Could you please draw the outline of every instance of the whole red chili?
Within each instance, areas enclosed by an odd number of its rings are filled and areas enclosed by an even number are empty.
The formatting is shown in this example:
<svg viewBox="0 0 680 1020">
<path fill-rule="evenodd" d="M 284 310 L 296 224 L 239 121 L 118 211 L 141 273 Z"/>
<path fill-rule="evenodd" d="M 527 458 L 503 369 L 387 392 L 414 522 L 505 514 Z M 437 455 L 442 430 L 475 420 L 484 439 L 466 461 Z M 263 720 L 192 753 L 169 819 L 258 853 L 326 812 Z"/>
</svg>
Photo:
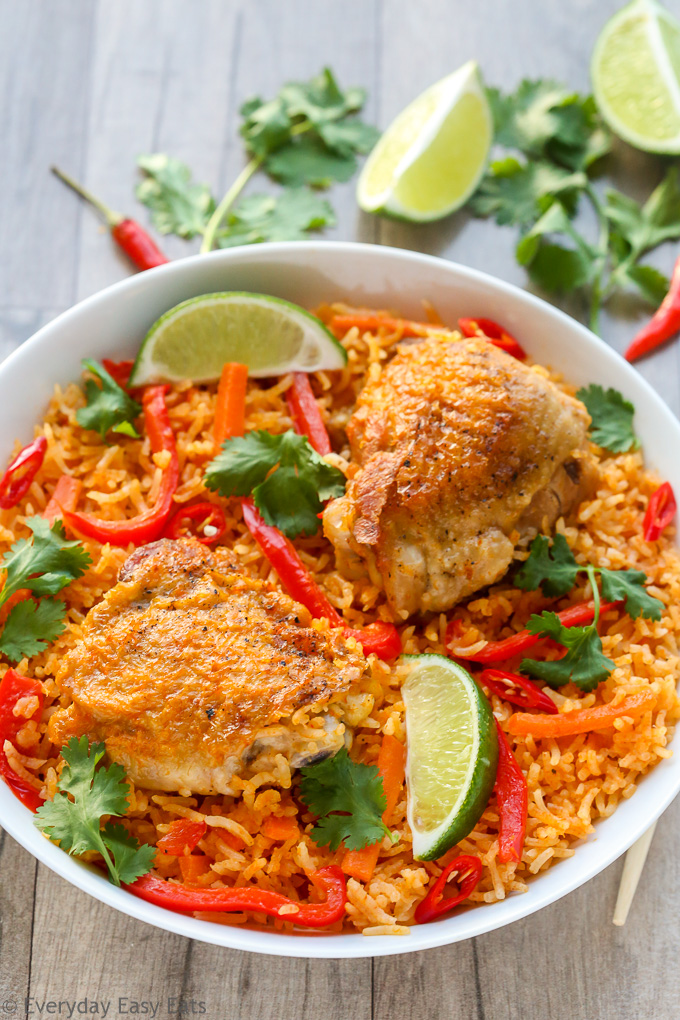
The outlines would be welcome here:
<svg viewBox="0 0 680 1020">
<path fill-rule="evenodd" d="M 470 896 L 478 883 L 482 873 L 482 864 L 480 859 L 471 855 L 461 855 L 450 862 L 435 881 L 425 897 L 419 904 L 415 911 L 415 919 L 417 923 L 427 923 L 449 912 Z M 444 899 L 443 894 L 446 883 L 455 872 L 459 889 L 457 894 Z"/>
<path fill-rule="evenodd" d="M 665 482 L 651 494 L 643 522 L 643 533 L 645 541 L 656 541 L 675 516 L 677 506 L 673 490 L 669 482 Z"/>
<path fill-rule="evenodd" d="M 551 714 L 557 714 L 558 708 L 552 699 L 527 678 L 518 674 L 498 669 L 484 669 L 478 678 L 480 683 L 488 688 L 491 693 L 512 704 L 525 709 L 539 709 Z"/>
<path fill-rule="evenodd" d="M 624 357 L 631 362 L 655 349 L 680 331 L 680 256 L 676 261 L 667 294 L 653 317 L 637 334 L 625 352 Z"/>
<path fill-rule="evenodd" d="M 475 337 L 480 336 L 488 340 L 493 344 L 519 360 L 525 360 L 527 355 L 517 340 L 499 324 L 493 320 L 485 318 L 460 318 L 457 325 L 465 337 Z"/>
<path fill-rule="evenodd" d="M 144 270 L 156 267 L 170 261 L 160 250 L 155 242 L 139 223 L 114 211 L 98 199 L 94 195 L 54 165 L 52 172 L 102 214 L 116 243 L 140 269 Z"/>
<path fill-rule="evenodd" d="M 0 508 L 7 509 L 15 507 L 27 493 L 34 478 L 43 462 L 47 448 L 47 440 L 43 437 L 39 437 L 21 450 L 17 457 L 13 460 L 0 480 Z"/>
<path fill-rule="evenodd" d="M 165 531 L 165 537 L 175 540 L 187 537 L 193 537 L 203 544 L 211 545 L 217 542 L 224 534 L 226 530 L 226 518 L 220 507 L 208 501 L 203 502 L 180 508 L 167 525 Z"/>
<path fill-rule="evenodd" d="M 513 754 L 506 736 L 495 719 L 498 737 L 499 756 L 495 787 L 498 804 L 500 825 L 498 859 L 502 864 L 521 860 L 526 828 L 528 809 L 528 791 L 527 782 Z"/>
</svg>

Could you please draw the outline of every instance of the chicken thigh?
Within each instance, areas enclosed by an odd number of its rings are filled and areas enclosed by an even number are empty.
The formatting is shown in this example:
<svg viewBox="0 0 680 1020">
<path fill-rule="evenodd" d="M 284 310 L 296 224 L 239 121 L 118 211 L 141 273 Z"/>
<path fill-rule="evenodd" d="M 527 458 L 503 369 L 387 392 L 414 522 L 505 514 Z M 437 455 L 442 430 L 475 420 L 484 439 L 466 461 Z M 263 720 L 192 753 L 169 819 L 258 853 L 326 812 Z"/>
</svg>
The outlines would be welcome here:
<svg viewBox="0 0 680 1020">
<path fill-rule="evenodd" d="M 368 571 L 374 582 L 384 589 L 391 607 L 401 619 L 418 612 L 445 611 L 468 595 L 502 577 L 511 562 L 518 531 L 528 527 L 547 528 L 582 495 L 590 474 L 583 450 L 590 418 L 584 406 L 558 389 L 538 370 L 529 368 L 483 339 L 454 340 L 434 338 L 400 346 L 393 359 L 365 384 L 347 428 L 353 461 L 360 466 L 343 496 L 326 505 L 323 530 L 335 546 L 339 570 L 354 578 Z"/>
<path fill-rule="evenodd" d="M 283 753 L 292 766 L 336 751 L 344 744 L 348 691 L 365 673 L 366 663 L 359 649 L 347 646 L 340 630 L 315 629 L 307 610 L 263 581 L 249 577 L 226 549 L 212 552 L 194 540 L 160 541 L 137 550 L 122 567 L 119 582 L 85 618 L 80 642 L 65 659 L 55 680 L 73 698 L 73 704 L 51 716 L 49 736 L 59 747 L 75 734 L 105 742 L 109 756 L 122 765 L 136 785 L 153 789 L 203 794 L 235 792 L 231 780 L 247 766 L 256 772 L 258 756 Z"/>
</svg>

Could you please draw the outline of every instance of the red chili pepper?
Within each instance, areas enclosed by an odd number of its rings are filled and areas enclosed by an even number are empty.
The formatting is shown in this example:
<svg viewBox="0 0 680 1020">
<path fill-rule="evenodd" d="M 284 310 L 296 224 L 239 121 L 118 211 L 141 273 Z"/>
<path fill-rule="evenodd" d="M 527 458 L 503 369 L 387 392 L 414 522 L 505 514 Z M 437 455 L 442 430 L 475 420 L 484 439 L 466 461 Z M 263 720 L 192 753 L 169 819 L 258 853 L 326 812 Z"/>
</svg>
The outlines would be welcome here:
<svg viewBox="0 0 680 1020">
<path fill-rule="evenodd" d="M 33 678 L 22 676 L 10 667 L 0 683 L 0 772 L 6 783 L 23 804 L 35 812 L 43 802 L 35 789 L 13 771 L 9 764 L 4 749 L 5 741 L 15 742 L 18 733 L 28 720 L 23 716 L 14 716 L 14 708 L 19 700 L 28 696 L 36 696 L 39 704 L 33 716 L 41 716 L 44 699 L 44 691 L 41 683 Z"/>
<path fill-rule="evenodd" d="M 667 294 L 653 317 L 637 334 L 625 352 L 624 357 L 630 362 L 655 349 L 680 331 L 680 256 L 676 261 Z"/>
<path fill-rule="evenodd" d="M 435 881 L 425 897 L 418 905 L 415 911 L 415 919 L 417 923 L 427 923 L 449 912 L 470 896 L 481 878 L 482 870 L 482 864 L 480 859 L 471 855 L 461 855 L 450 862 Z M 456 895 L 444 899 L 443 894 L 446 883 L 455 872 L 460 889 Z"/>
<path fill-rule="evenodd" d="M 179 480 L 179 464 L 177 450 L 165 400 L 169 386 L 148 386 L 143 393 L 142 402 L 146 429 L 154 453 L 165 451 L 170 453 L 170 462 L 163 472 L 159 493 L 155 505 L 138 516 L 122 521 L 106 521 L 89 514 L 64 511 L 65 522 L 80 533 L 101 542 L 124 547 L 130 543 L 138 545 L 146 544 L 160 537 L 172 509 L 173 499 Z"/>
<path fill-rule="evenodd" d="M 501 641 L 489 642 L 479 651 L 472 654 L 467 654 L 456 649 L 456 657 L 485 664 L 491 664 L 508 660 L 534 646 L 541 638 L 525 629 Z M 588 624 L 593 621 L 595 614 L 594 601 L 588 601 L 568 608 L 557 614 L 562 625 L 568 627 Z M 447 626 L 446 635 L 446 646 L 449 647 L 456 634 L 456 621 L 452 620 Z M 623 604 L 619 602 L 603 602 L 600 606 L 600 614 L 615 607 Z"/>
<path fill-rule="evenodd" d="M 289 411 L 297 432 L 307 437 L 313 448 L 323 457 L 332 451 L 329 437 L 310 383 L 308 374 L 303 372 L 294 372 L 293 377 L 293 383 L 286 394 Z"/>
<path fill-rule="evenodd" d="M 482 337 L 489 340 L 493 344 L 519 360 L 525 360 L 527 356 L 525 351 L 515 338 L 510 334 L 503 327 L 493 320 L 482 318 L 473 319 L 469 318 L 459 318 L 458 323 L 459 328 L 465 337 Z"/>
<path fill-rule="evenodd" d="M 7 509 L 15 507 L 27 493 L 34 478 L 43 463 L 47 447 L 47 440 L 43 437 L 39 437 L 30 444 L 23 448 L 11 463 L 0 480 L 0 508 Z"/>
<path fill-rule="evenodd" d="M 165 529 L 165 537 L 175 540 L 188 537 L 193 537 L 203 544 L 211 545 L 217 542 L 224 534 L 226 530 L 226 518 L 220 507 L 207 501 L 180 508 L 172 519 L 171 518 Z"/>
<path fill-rule="evenodd" d="M 116 362 L 109 359 L 105 358 L 101 360 L 103 366 L 109 373 L 118 385 L 126 390 L 128 384 L 130 375 L 135 362 L 133 359 L 127 359 Z"/>
<path fill-rule="evenodd" d="M 347 898 L 345 878 L 339 866 L 328 866 L 313 872 L 310 877 L 315 886 L 326 893 L 326 901 L 320 904 L 296 902 L 281 894 L 254 886 L 235 888 L 216 888 L 194 889 L 147 874 L 125 888 L 133 894 L 156 905 L 180 912 L 206 911 L 213 912 L 232 912 L 251 911 L 291 922 L 302 927 L 323 928 L 335 923 L 343 917 Z"/>
<path fill-rule="evenodd" d="M 190 854 L 204 836 L 207 830 L 207 823 L 202 819 L 197 821 L 183 818 L 171 822 L 167 833 L 158 840 L 157 849 L 163 853 L 175 856 Z"/>
<path fill-rule="evenodd" d="M 551 714 L 557 714 L 558 708 L 552 699 L 527 678 L 518 674 L 497 669 L 486 669 L 480 675 L 478 679 L 480 683 L 487 687 L 492 693 L 511 704 L 524 708 L 539 709 Z"/>
<path fill-rule="evenodd" d="M 677 508 L 674 492 L 669 482 L 665 482 L 651 494 L 643 522 L 643 533 L 645 541 L 656 541 L 674 518 Z"/>
<path fill-rule="evenodd" d="M 345 635 L 354 637 L 362 646 L 365 655 L 374 653 L 384 660 L 393 659 L 402 654 L 402 644 L 398 630 L 393 624 L 381 621 L 377 621 L 359 629 L 345 628 Z"/>
<path fill-rule="evenodd" d="M 170 261 L 160 250 L 155 242 L 139 223 L 112 210 L 60 169 L 53 166 L 51 171 L 67 185 L 101 213 L 107 224 L 116 243 L 140 269 L 144 270 L 156 267 Z"/>
<path fill-rule="evenodd" d="M 506 736 L 495 719 L 498 737 L 499 756 L 495 788 L 499 809 L 500 823 L 498 860 L 502 863 L 521 860 L 526 828 L 528 809 L 528 789 L 526 780 L 513 754 Z"/>
</svg>

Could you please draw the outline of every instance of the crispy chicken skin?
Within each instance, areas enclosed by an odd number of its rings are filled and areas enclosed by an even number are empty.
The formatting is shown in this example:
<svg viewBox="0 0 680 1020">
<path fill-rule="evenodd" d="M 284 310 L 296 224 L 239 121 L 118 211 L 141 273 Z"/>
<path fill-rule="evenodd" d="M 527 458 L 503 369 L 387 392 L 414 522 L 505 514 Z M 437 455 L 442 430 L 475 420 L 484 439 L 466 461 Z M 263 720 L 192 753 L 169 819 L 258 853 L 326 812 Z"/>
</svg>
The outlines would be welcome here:
<svg viewBox="0 0 680 1020">
<path fill-rule="evenodd" d="M 343 496 L 326 506 L 323 531 L 335 546 L 339 569 L 352 578 L 368 571 L 375 583 L 383 587 L 394 613 L 403 618 L 418 612 L 445 611 L 468 595 L 502 577 L 512 559 L 516 529 L 548 527 L 581 496 L 590 476 L 586 459 L 578 452 L 585 442 L 589 417 L 583 404 L 565 394 L 543 376 L 485 341 L 432 338 L 400 347 L 392 360 L 364 386 L 347 429 L 353 460 L 360 467 Z"/>
<path fill-rule="evenodd" d="M 56 679 L 61 689 L 72 696 L 73 704 L 50 718 L 49 735 L 59 747 L 74 734 L 104 741 L 110 757 L 122 764 L 135 784 L 153 789 L 199 793 L 232 793 L 231 778 L 261 753 L 284 752 L 289 759 L 312 757 L 321 749 L 337 750 L 345 738 L 340 712 L 332 714 L 354 682 L 364 674 L 366 662 L 360 652 L 347 647 L 340 631 L 321 632 L 313 629 L 308 611 L 269 585 L 242 572 L 230 551 L 210 551 L 194 540 L 162 540 L 137 550 L 122 567 L 119 581 L 85 619 L 79 644 L 65 659 Z M 316 714 L 317 730 L 292 725 L 291 716 L 305 705 Z"/>
</svg>

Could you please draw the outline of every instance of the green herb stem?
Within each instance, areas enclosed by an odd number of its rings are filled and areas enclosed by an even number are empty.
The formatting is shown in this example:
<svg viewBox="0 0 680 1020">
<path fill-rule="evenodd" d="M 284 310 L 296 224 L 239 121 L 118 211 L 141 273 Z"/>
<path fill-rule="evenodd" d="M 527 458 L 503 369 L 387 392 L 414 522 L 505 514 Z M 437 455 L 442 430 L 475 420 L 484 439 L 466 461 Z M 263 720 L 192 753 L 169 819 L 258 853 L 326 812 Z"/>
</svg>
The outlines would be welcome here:
<svg viewBox="0 0 680 1020">
<path fill-rule="evenodd" d="M 595 575 L 596 573 L 596 568 L 592 564 L 588 564 L 586 571 L 591 586 L 594 605 L 594 613 L 593 626 L 596 626 L 599 620 L 600 610 L 600 594 Z"/>
<path fill-rule="evenodd" d="M 597 216 L 599 227 L 599 234 L 596 249 L 599 257 L 598 262 L 598 269 L 592 284 L 589 317 L 589 327 L 593 333 L 599 334 L 599 318 L 604 296 L 602 285 L 602 279 L 609 249 L 609 222 L 603 205 L 592 184 L 588 181 L 584 190 L 590 201 Z"/>
<path fill-rule="evenodd" d="M 223 220 L 238 196 L 252 176 L 257 172 L 264 160 L 264 156 L 256 156 L 243 168 L 216 208 L 207 224 L 200 249 L 201 253 L 209 252 L 213 248 L 216 234 Z"/>
</svg>

